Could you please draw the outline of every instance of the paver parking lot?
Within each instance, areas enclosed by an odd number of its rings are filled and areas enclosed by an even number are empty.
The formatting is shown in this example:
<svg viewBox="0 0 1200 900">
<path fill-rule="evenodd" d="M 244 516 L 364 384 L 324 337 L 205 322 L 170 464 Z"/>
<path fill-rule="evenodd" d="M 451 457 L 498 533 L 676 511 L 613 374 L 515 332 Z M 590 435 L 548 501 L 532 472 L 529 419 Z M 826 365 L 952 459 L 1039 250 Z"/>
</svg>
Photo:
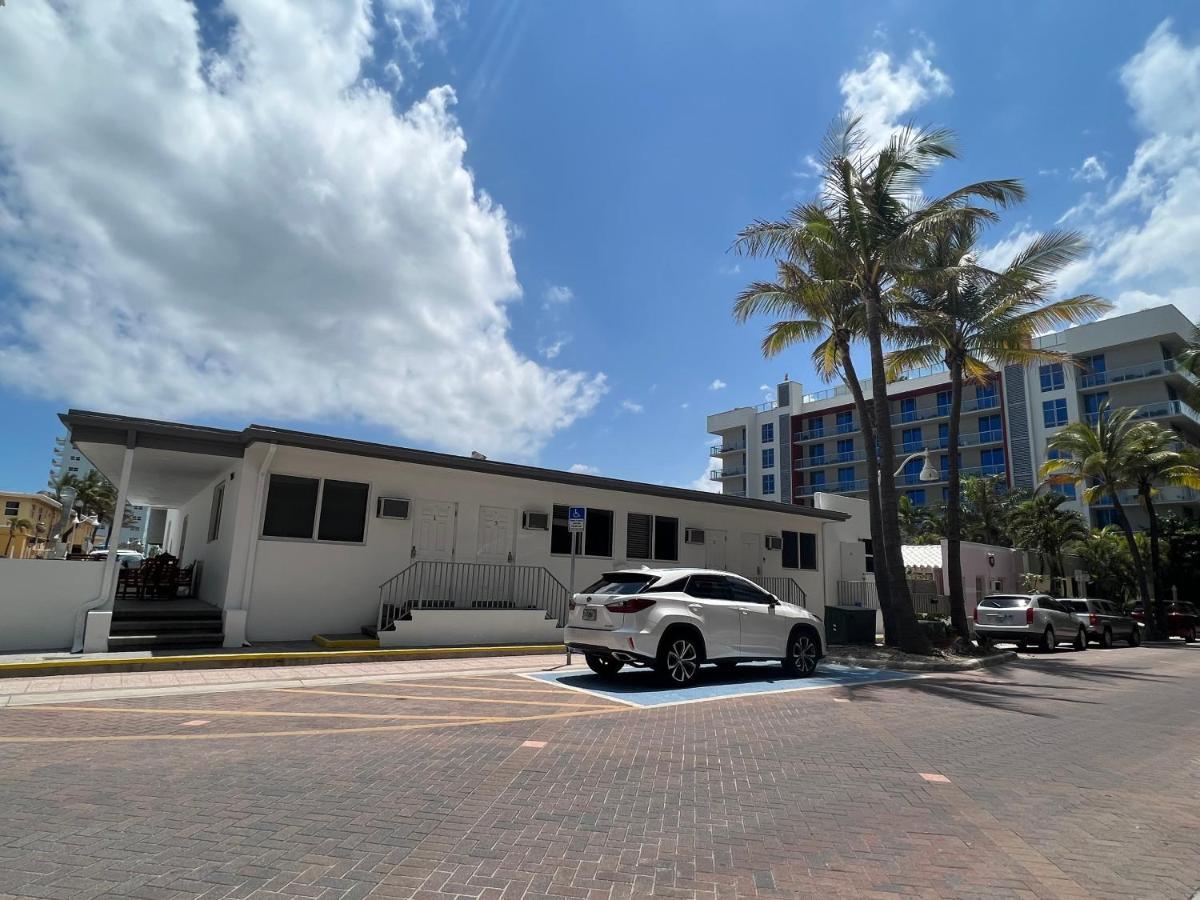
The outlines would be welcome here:
<svg viewBox="0 0 1200 900">
<path fill-rule="evenodd" d="M 1178 646 L 1059 654 L 978 673 L 844 684 L 645 708 L 511 674 L 466 675 L 129 697 L 0 708 L 0 895 L 43 897 L 584 897 L 890 896 L 1189 897 L 1200 883 L 1200 752 L 1200 650 Z"/>
</svg>

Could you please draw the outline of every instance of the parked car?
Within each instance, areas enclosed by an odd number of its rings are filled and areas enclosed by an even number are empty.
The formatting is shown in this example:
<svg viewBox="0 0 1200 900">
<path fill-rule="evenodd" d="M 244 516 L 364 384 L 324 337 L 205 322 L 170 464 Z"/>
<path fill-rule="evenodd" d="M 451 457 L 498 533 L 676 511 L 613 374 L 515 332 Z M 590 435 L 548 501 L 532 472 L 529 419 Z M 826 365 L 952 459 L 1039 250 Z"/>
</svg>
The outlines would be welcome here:
<svg viewBox="0 0 1200 900">
<path fill-rule="evenodd" d="M 1180 637 L 1189 643 L 1195 643 L 1200 627 L 1200 612 L 1194 603 L 1178 601 L 1167 603 L 1167 619 L 1168 637 Z M 1143 604 L 1139 602 L 1134 608 L 1131 614 L 1133 618 L 1140 622 L 1145 622 L 1147 618 Z"/>
<path fill-rule="evenodd" d="M 1052 652 L 1059 643 L 1071 643 L 1074 650 L 1087 650 L 1086 627 L 1076 619 L 1072 611 L 1057 600 L 1043 594 L 1004 594 L 986 596 L 976 607 L 974 617 L 976 636 L 984 643 L 1015 642 L 1022 651 L 1031 643 L 1036 643 L 1045 651 Z"/>
<path fill-rule="evenodd" d="M 143 554 L 134 550 L 116 549 L 118 565 L 122 568 L 137 568 L 141 566 L 145 558 Z M 110 550 L 101 549 L 90 552 L 87 559 L 102 561 L 106 559 Z"/>
<path fill-rule="evenodd" d="M 1125 613 L 1118 604 L 1108 600 L 1085 598 L 1065 598 L 1059 601 L 1073 612 L 1077 620 L 1084 624 L 1089 640 L 1095 640 L 1104 648 L 1111 648 L 1116 640 L 1126 640 L 1131 647 L 1139 646 L 1141 640 L 1140 627 L 1135 619 Z"/>
<path fill-rule="evenodd" d="M 826 648 L 823 621 L 802 607 L 783 602 L 751 581 L 729 572 L 701 569 L 639 569 L 609 572 L 570 600 L 565 642 L 573 650 L 583 653 L 590 668 L 599 675 L 613 676 L 626 665 L 653 668 L 673 686 L 689 685 L 697 678 L 701 663 L 714 663 L 724 669 L 749 660 L 780 660 L 788 675 L 812 676 Z"/>
</svg>

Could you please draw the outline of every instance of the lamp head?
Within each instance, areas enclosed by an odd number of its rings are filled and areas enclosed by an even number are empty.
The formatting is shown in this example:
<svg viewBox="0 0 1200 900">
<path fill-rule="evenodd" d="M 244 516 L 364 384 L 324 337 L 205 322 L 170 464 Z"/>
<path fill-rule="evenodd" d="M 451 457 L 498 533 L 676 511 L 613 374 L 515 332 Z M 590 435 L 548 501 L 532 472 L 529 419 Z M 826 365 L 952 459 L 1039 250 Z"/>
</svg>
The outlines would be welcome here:
<svg viewBox="0 0 1200 900">
<path fill-rule="evenodd" d="M 927 450 L 924 455 L 924 465 L 919 475 L 920 482 L 932 482 L 940 480 L 941 476 L 939 470 L 933 467 L 930 454 Z"/>
</svg>

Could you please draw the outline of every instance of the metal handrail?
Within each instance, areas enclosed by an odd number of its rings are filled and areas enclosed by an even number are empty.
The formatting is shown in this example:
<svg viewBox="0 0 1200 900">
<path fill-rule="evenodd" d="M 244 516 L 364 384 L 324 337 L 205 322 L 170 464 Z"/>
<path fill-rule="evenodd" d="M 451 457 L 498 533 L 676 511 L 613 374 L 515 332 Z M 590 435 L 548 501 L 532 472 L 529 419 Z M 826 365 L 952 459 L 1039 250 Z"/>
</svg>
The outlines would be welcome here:
<svg viewBox="0 0 1200 900">
<path fill-rule="evenodd" d="M 720 480 L 727 478 L 744 476 L 746 473 L 746 469 L 743 465 L 742 467 L 734 466 L 734 467 L 711 470 L 709 474 L 711 480 Z"/>
<path fill-rule="evenodd" d="M 794 579 L 784 576 L 757 576 L 749 579 L 771 593 L 783 602 L 803 608 L 807 608 L 807 596 L 805 591 Z"/>
<path fill-rule="evenodd" d="M 565 624 L 569 598 L 569 590 L 545 567 L 535 566 L 418 560 L 380 585 L 380 597 L 377 630 L 389 628 L 394 622 L 410 618 L 413 610 L 427 609 L 448 610 L 499 609 L 544 610 L 548 618 L 557 620 L 560 627 Z"/>
<path fill-rule="evenodd" d="M 746 444 L 744 443 L 725 446 L 714 446 L 710 448 L 710 456 L 717 456 L 731 452 L 742 451 L 746 449 Z"/>
</svg>

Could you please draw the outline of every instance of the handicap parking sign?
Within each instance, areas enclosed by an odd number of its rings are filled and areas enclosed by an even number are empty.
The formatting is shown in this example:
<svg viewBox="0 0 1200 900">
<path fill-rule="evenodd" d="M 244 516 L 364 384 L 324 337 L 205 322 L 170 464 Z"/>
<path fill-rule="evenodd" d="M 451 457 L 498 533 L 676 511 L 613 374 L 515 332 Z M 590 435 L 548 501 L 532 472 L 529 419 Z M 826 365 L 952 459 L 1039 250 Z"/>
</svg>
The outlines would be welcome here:
<svg viewBox="0 0 1200 900">
<path fill-rule="evenodd" d="M 569 531 L 583 531 L 586 517 L 586 509 L 583 507 L 577 507 L 571 506 L 568 512 L 568 527 Z"/>
</svg>

